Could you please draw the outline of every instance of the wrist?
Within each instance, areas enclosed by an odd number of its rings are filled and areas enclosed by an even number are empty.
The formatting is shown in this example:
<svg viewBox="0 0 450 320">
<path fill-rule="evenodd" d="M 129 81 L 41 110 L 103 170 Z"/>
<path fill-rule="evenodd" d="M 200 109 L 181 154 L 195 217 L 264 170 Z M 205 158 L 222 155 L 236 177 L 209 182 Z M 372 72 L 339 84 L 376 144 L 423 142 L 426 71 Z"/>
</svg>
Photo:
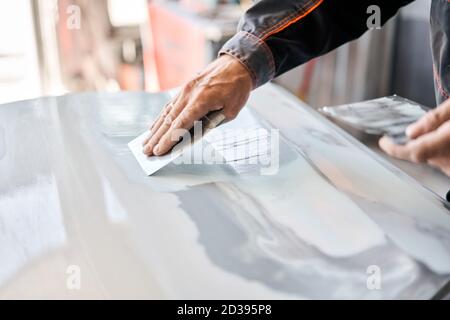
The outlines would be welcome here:
<svg viewBox="0 0 450 320">
<path fill-rule="evenodd" d="M 252 90 L 256 88 L 256 82 L 254 77 L 251 71 L 244 63 L 234 56 L 227 53 L 223 53 L 219 56 L 218 60 L 225 65 L 240 79 L 247 84 Z"/>
</svg>

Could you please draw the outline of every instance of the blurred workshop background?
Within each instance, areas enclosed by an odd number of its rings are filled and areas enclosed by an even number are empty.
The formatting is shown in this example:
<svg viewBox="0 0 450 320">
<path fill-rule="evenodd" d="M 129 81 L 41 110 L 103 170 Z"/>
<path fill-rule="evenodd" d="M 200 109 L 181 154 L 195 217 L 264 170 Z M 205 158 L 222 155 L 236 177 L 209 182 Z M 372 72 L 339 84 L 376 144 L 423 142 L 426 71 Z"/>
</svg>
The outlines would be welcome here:
<svg viewBox="0 0 450 320">
<path fill-rule="evenodd" d="M 61 95 L 69 92 L 88 91 L 146 90 L 152 92 L 173 88 L 181 85 L 213 59 L 224 42 L 234 34 L 241 14 L 252 4 L 251 0 L 159 0 L 12 0 L 0 2 L 0 103 L 31 98 L 44 95 Z M 405 9 L 382 30 L 372 30 L 360 39 L 342 47 L 334 52 L 310 62 L 280 77 L 277 82 L 311 105 L 317 107 L 372 98 L 396 93 L 427 105 L 435 105 L 429 35 L 429 0 L 419 0 Z"/>
</svg>

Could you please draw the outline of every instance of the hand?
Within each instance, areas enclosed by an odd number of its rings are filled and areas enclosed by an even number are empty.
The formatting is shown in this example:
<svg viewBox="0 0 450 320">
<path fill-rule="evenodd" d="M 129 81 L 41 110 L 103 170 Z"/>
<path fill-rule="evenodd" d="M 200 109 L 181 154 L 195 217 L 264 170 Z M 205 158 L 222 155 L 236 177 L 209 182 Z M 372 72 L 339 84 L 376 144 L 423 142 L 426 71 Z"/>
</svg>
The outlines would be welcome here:
<svg viewBox="0 0 450 320">
<path fill-rule="evenodd" d="M 212 63 L 199 75 L 184 86 L 178 96 L 165 106 L 162 112 L 150 128 L 151 136 L 143 142 L 144 147 L 143 152 L 149 156 L 166 154 L 178 142 L 180 129 L 190 130 L 193 126 L 195 121 L 199 120 L 207 114 L 212 111 L 222 110 L 226 122 L 227 121 L 234 119 L 247 101 L 250 93 L 253 88 L 253 82 L 249 72 L 237 59 L 228 55 L 223 55 Z"/>
<path fill-rule="evenodd" d="M 438 168 L 450 177 L 450 98 L 437 108 L 429 112 L 421 119 L 407 128 L 407 134 L 411 140 L 405 145 L 396 145 L 387 137 L 383 137 L 379 142 L 380 147 L 388 154 L 397 158 L 410 161 L 417 163 L 425 163 Z"/>
</svg>

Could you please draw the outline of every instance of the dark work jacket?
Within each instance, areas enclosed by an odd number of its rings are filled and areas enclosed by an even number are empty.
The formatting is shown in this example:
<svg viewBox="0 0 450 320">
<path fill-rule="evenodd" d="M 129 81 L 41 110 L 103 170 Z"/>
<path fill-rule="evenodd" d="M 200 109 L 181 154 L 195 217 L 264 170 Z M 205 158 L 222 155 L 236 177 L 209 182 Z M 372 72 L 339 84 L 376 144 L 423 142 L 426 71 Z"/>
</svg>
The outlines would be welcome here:
<svg viewBox="0 0 450 320">
<path fill-rule="evenodd" d="M 398 9 L 414 0 L 261 0 L 256 2 L 245 14 L 241 20 L 237 34 L 229 41 L 223 47 L 219 54 L 229 54 L 240 60 L 247 68 L 252 76 L 256 88 L 277 76 L 295 67 L 330 51 L 343 44 L 359 37 L 373 25 L 367 24 L 374 11 L 367 9 L 374 5 L 379 7 L 381 26 L 397 13 Z M 450 59 L 449 55 L 450 25 L 450 0 L 432 0 L 431 18 L 430 16 L 435 82 L 438 102 L 440 103 L 449 98 L 450 86 Z"/>
</svg>

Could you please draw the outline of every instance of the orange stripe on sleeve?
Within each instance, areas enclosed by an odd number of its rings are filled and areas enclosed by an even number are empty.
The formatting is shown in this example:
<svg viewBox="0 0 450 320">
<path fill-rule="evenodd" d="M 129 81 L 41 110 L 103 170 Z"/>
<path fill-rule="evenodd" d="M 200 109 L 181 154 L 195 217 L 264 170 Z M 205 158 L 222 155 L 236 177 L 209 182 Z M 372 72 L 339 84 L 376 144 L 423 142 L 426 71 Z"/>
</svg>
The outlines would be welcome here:
<svg viewBox="0 0 450 320">
<path fill-rule="evenodd" d="M 279 27 L 265 35 L 261 40 L 265 40 L 272 35 L 280 32 L 287 28 L 291 25 L 299 21 L 308 15 L 312 12 L 319 6 L 323 3 L 324 0 L 319 0 L 319 1 L 306 11 L 300 15 L 291 20 Z"/>
</svg>

